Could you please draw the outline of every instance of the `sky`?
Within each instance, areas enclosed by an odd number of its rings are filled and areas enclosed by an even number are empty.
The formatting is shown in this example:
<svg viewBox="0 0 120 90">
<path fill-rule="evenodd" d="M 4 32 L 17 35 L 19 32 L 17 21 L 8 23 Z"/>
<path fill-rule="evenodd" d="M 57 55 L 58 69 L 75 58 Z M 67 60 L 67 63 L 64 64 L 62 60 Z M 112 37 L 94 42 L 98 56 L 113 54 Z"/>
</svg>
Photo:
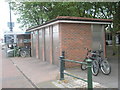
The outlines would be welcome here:
<svg viewBox="0 0 120 90">
<path fill-rule="evenodd" d="M 0 0 L 0 38 L 2 38 L 4 34 L 5 33 L 3 32 L 10 31 L 8 27 L 7 22 L 9 22 L 10 21 L 9 16 L 10 18 L 9 10 L 9 6 L 7 2 L 4 1 L 6 0 Z M 13 31 L 16 32 L 24 32 L 19 28 L 20 24 L 17 23 L 17 15 L 14 15 L 13 11 L 12 13 L 12 22 L 14 22 L 14 24 Z"/>
</svg>

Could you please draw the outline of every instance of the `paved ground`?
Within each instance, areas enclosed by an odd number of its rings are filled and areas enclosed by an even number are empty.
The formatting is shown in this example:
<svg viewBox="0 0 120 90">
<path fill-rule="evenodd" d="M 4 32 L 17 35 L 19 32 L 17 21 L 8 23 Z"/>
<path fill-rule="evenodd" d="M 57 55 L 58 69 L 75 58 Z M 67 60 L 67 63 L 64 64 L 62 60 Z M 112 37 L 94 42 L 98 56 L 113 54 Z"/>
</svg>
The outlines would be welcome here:
<svg viewBox="0 0 120 90">
<path fill-rule="evenodd" d="M 0 90 L 2 87 L 2 68 L 0 68 Z M 1 51 L 2 53 L 1 47 L 1 43 L 0 45 L 0 67 L 2 67 L 2 54 Z"/>
<path fill-rule="evenodd" d="M 52 82 L 58 79 L 59 79 L 59 68 L 57 66 L 48 64 L 47 62 L 42 62 L 38 59 L 32 58 L 30 57 L 26 58 L 17 57 L 13 58 L 3 58 L 3 87 L 14 87 L 18 88 L 20 87 L 24 88 L 31 87 L 48 88 L 57 88 Z M 117 58 L 113 57 L 110 57 L 112 58 L 108 61 L 111 63 L 112 71 L 110 75 L 104 75 L 100 72 L 98 76 L 93 76 L 93 81 L 100 83 L 100 84 L 109 88 L 117 88 L 118 86 L 118 63 Z M 87 76 L 86 71 L 81 71 L 80 68 L 74 68 L 70 69 L 67 69 L 67 71 L 71 73 L 80 77 L 85 78 Z"/>
<path fill-rule="evenodd" d="M 118 88 L 118 56 L 113 56 L 112 53 L 111 48 L 112 50 L 112 46 L 111 46 L 107 47 L 107 49 L 108 61 L 110 62 L 111 68 L 111 74 L 109 75 L 104 75 L 101 71 L 100 69 L 100 71 L 98 75 L 99 76 L 93 76 L 93 81 L 98 82 L 102 85 L 107 87 L 110 88 Z M 80 77 L 86 78 L 87 76 L 86 71 L 81 71 L 81 68 L 80 70 L 78 66 L 77 68 L 68 69 L 67 71 L 71 73 L 79 76 Z"/>
<path fill-rule="evenodd" d="M 43 88 L 45 83 L 55 80 L 56 80 L 56 78 L 59 73 L 59 68 L 57 66 L 48 64 L 47 62 L 42 62 L 38 59 L 33 58 L 29 57 L 28 58 L 14 57 L 16 58 L 11 58 L 9 59 L 13 61 L 11 62 L 15 62 L 13 63 L 17 65 L 17 66 L 28 78 L 29 79 L 33 82 L 36 86 L 41 88 L 41 87 Z M 50 83 L 46 84 L 48 85 Z M 55 86 L 50 86 L 53 87 Z"/>
<path fill-rule="evenodd" d="M 118 55 L 113 56 L 112 53 L 112 46 L 108 46 L 110 47 L 107 47 L 107 52 L 108 60 L 111 66 L 111 74 L 109 75 L 104 75 L 101 71 L 100 69 L 100 71 L 98 75 L 99 76 L 93 76 L 93 80 L 94 82 L 98 82 L 101 86 L 103 86 L 107 88 L 118 88 L 118 64 L 119 62 L 120 63 L 119 61 L 118 63 L 118 56 Z M 66 69 L 66 71 L 76 76 L 86 79 L 87 77 L 87 71 L 81 71 L 80 67 L 78 67 L 74 68 Z"/>
<path fill-rule="evenodd" d="M 6 58 L 4 54 L 2 54 L 1 48 L 0 49 L 0 56 L 1 54 L 2 56 L 1 55 L 2 58 L 1 60 L 0 58 L 0 63 L 1 61 L 0 65 L 2 65 L 1 68 L 2 66 L 1 70 L 2 68 L 2 80 L 0 76 L 0 78 L 2 81 L 2 88 L 33 88 L 33 86 L 31 84 L 22 74 L 8 58 Z"/>
<path fill-rule="evenodd" d="M 118 68 L 116 62 L 113 62 L 115 63 L 111 65 L 112 69 L 111 74 L 110 75 L 106 75 L 102 74 L 101 70 L 98 75 L 99 76 L 93 76 L 93 81 L 96 82 L 100 83 L 100 84 L 109 88 L 118 88 Z M 80 68 L 76 67 L 78 68 L 67 69 L 69 70 L 66 70 L 74 75 L 77 75 L 79 77 L 87 78 L 87 73 L 86 72 L 88 71 L 81 71 Z"/>
<path fill-rule="evenodd" d="M 39 59 L 31 58 L 26 58 L 17 57 L 13 58 L 10 58 L 17 66 L 37 87 L 42 88 L 57 88 L 52 84 L 51 83 L 52 81 L 58 79 L 56 78 L 59 73 L 57 72 L 59 72 L 59 68 L 54 65 L 51 65 L 45 62 L 40 62 L 40 60 Z M 100 84 L 109 88 L 117 88 L 118 86 L 118 63 L 116 58 L 114 58 L 114 61 L 110 59 L 109 61 L 111 64 L 112 71 L 110 75 L 103 75 L 101 71 L 98 75 L 99 76 L 93 76 L 93 81 L 96 82 L 100 83 Z M 73 74 L 74 75 L 76 75 L 80 77 L 85 78 L 87 77 L 87 75 L 86 71 L 81 71 L 81 69 L 79 68 L 73 68 L 65 70 Z"/>
</svg>

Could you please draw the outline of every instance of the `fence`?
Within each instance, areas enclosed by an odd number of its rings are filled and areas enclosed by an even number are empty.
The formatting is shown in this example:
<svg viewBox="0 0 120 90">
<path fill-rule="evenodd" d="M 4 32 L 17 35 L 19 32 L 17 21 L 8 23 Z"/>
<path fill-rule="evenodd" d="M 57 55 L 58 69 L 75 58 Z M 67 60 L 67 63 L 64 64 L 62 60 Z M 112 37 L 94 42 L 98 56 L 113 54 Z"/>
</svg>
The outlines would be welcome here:
<svg viewBox="0 0 120 90">
<path fill-rule="evenodd" d="M 68 60 L 68 59 L 64 59 L 65 57 L 64 57 L 64 52 L 62 52 L 62 56 L 60 56 L 60 80 L 64 80 L 64 74 L 82 80 L 88 83 L 88 90 L 92 90 L 93 87 L 93 84 L 92 84 L 92 71 L 91 71 L 92 60 L 91 59 L 87 59 L 86 62 L 74 61 L 74 60 Z M 65 62 L 73 62 L 73 63 L 86 64 L 87 65 L 87 70 L 89 71 L 87 72 L 87 80 L 80 78 L 76 76 L 73 76 L 73 75 L 66 73 L 64 71 L 65 70 Z M 87 63 L 86 63 L 87 62 Z"/>
</svg>

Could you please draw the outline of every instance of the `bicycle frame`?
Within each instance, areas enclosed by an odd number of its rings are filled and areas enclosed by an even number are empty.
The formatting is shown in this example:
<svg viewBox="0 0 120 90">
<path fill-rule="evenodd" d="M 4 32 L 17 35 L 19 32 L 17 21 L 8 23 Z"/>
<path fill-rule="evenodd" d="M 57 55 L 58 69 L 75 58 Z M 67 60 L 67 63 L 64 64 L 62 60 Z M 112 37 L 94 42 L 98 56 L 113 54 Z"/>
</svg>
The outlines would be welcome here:
<svg viewBox="0 0 120 90">
<path fill-rule="evenodd" d="M 91 66 L 93 67 L 92 70 L 93 75 L 97 76 L 98 72 L 99 74 L 99 69 L 102 69 L 100 70 L 104 73 L 102 74 L 109 75 L 111 71 L 111 66 L 110 66 L 108 61 L 106 59 L 102 58 L 101 53 L 104 52 L 100 50 L 94 51 L 92 51 L 86 48 L 84 49 L 87 49 L 88 53 L 87 51 L 87 55 L 83 62 L 86 62 L 87 58 L 88 59 L 94 60 L 92 62 L 93 65 Z M 81 65 L 81 69 L 84 70 L 88 69 L 87 68 L 87 66 L 83 65 L 85 66 Z M 88 54 L 91 53 L 91 56 Z M 107 67 L 107 68 L 106 69 L 106 67 Z"/>
</svg>

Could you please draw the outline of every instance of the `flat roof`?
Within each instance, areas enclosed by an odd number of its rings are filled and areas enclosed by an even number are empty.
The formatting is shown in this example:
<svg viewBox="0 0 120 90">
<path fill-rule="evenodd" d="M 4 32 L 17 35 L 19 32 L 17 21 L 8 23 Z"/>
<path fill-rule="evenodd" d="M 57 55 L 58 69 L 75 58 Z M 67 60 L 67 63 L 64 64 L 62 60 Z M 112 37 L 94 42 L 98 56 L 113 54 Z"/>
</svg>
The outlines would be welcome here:
<svg viewBox="0 0 120 90">
<path fill-rule="evenodd" d="M 112 22 L 114 20 L 110 19 L 101 19 L 91 18 L 81 17 L 77 17 L 65 16 L 59 16 L 57 17 L 56 18 L 56 19 L 60 19 L 69 20 L 75 20 L 88 21 L 97 21 L 108 22 Z"/>
<path fill-rule="evenodd" d="M 29 32 L 27 31 L 32 31 L 37 30 L 44 27 L 58 23 L 83 23 L 96 24 L 111 24 L 113 20 L 111 19 L 102 19 L 90 18 L 80 17 L 66 16 L 60 16 L 56 17 L 56 18 L 45 23 L 34 27 L 30 28 L 25 31 Z"/>
</svg>

